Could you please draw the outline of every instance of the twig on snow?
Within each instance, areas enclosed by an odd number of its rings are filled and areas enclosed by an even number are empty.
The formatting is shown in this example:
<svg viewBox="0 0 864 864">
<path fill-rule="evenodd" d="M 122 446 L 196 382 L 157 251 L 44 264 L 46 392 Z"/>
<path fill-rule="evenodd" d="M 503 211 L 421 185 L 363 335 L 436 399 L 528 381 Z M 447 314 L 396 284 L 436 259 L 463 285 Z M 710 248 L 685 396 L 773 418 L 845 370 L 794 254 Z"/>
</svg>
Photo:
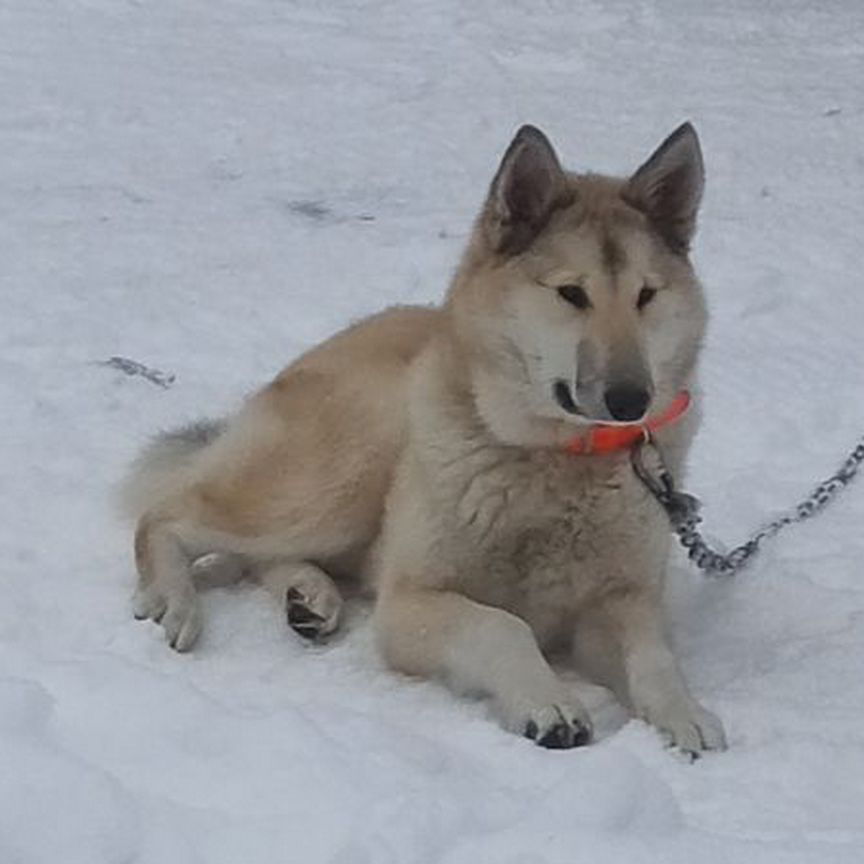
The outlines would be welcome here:
<svg viewBox="0 0 864 864">
<path fill-rule="evenodd" d="M 145 365 L 129 358 L 118 356 L 112 356 L 108 360 L 102 361 L 99 365 L 105 366 L 116 369 L 127 375 L 142 377 L 151 383 L 164 389 L 169 389 L 176 379 L 175 375 Z"/>
</svg>

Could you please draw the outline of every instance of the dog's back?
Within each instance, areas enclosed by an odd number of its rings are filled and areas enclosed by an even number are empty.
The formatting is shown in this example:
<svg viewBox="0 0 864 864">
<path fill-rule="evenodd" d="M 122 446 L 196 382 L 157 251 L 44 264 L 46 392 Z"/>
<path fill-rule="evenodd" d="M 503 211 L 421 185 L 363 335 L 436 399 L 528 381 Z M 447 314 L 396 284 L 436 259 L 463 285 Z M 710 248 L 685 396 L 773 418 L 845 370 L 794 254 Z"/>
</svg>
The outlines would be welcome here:
<svg viewBox="0 0 864 864">
<path fill-rule="evenodd" d="M 281 372 L 270 385 L 252 397 L 237 415 L 227 420 L 202 422 L 158 435 L 135 462 L 122 491 L 123 507 L 132 519 L 173 507 L 175 499 L 197 495 L 222 513 L 213 526 L 232 534 L 265 536 L 285 531 L 285 521 L 296 522 L 295 510 L 305 510 L 304 520 L 327 520 L 353 503 L 364 512 L 359 520 L 366 525 L 383 504 L 383 478 L 388 475 L 401 447 L 406 421 L 402 394 L 407 368 L 434 332 L 442 314 L 439 310 L 416 307 L 396 307 L 354 324 L 307 352 Z M 368 532 L 359 526 L 349 532 L 354 540 L 363 540 Z"/>
</svg>

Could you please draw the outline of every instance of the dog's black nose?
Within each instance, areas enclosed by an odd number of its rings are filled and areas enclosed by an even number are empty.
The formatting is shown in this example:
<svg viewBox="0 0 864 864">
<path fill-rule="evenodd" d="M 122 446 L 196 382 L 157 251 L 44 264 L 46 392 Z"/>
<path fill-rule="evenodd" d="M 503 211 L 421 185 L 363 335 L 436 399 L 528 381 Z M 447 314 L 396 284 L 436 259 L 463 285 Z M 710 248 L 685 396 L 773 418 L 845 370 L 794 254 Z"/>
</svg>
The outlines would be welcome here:
<svg viewBox="0 0 864 864">
<path fill-rule="evenodd" d="M 625 422 L 637 421 L 643 417 L 650 400 L 650 394 L 643 388 L 631 385 L 622 385 L 608 389 L 604 397 L 606 405 L 611 415 L 615 420 Z"/>
</svg>

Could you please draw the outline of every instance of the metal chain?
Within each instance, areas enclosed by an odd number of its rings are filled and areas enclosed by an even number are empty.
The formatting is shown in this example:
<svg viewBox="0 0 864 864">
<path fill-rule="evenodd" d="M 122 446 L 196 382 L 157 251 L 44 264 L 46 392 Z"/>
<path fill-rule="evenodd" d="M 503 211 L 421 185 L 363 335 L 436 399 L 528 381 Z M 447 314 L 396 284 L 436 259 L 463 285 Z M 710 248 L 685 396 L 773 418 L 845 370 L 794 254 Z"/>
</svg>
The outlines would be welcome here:
<svg viewBox="0 0 864 864">
<path fill-rule="evenodd" d="M 663 463 L 662 455 L 653 440 L 647 437 L 632 450 L 632 462 L 634 471 L 667 513 L 672 527 L 690 560 L 707 575 L 714 577 L 725 577 L 733 575 L 743 568 L 758 552 L 763 541 L 774 536 L 787 526 L 807 520 L 823 509 L 838 493 L 851 482 L 864 462 L 864 436 L 855 446 L 838 471 L 822 482 L 792 510 L 774 520 L 753 534 L 749 540 L 725 554 L 711 548 L 697 527 L 701 521 L 699 500 L 692 495 L 676 490 L 673 479 Z M 646 450 L 654 458 L 653 470 L 645 462 Z"/>
</svg>

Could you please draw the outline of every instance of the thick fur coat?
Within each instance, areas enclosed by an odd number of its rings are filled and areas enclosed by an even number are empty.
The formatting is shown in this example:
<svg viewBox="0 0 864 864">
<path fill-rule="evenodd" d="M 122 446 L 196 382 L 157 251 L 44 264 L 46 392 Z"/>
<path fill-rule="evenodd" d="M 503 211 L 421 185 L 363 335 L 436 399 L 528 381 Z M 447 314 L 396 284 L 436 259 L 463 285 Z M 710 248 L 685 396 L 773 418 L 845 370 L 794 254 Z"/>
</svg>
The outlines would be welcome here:
<svg viewBox="0 0 864 864">
<path fill-rule="evenodd" d="M 396 670 L 441 679 L 455 689 L 487 695 L 504 726 L 550 747 L 572 747 L 589 741 L 591 718 L 546 662 L 548 651 L 570 651 L 581 671 L 612 688 L 633 713 L 656 725 L 670 741 L 689 752 L 725 747 L 722 725 L 691 697 L 663 633 L 662 592 L 670 540 L 667 518 L 633 473 L 627 452 L 573 456 L 565 446 L 596 423 L 636 423 L 664 409 L 682 388 L 692 391 L 695 407 L 681 420 L 656 436 L 672 473 L 679 473 L 697 421 L 696 364 L 706 318 L 702 293 L 688 256 L 703 185 L 702 157 L 694 129 L 685 123 L 628 179 L 567 173 L 541 131 L 523 126 L 504 156 L 442 308 L 395 308 L 358 323 L 302 356 L 225 422 L 199 425 L 160 438 L 141 456 L 127 484 L 126 503 L 137 519 L 135 615 L 160 621 L 173 647 L 190 649 L 201 627 L 197 588 L 208 567 L 232 567 L 262 581 L 286 611 L 288 623 L 306 637 L 323 637 L 338 625 L 342 603 L 340 579 L 362 579 L 377 595 L 374 622 L 382 654 Z"/>
</svg>

